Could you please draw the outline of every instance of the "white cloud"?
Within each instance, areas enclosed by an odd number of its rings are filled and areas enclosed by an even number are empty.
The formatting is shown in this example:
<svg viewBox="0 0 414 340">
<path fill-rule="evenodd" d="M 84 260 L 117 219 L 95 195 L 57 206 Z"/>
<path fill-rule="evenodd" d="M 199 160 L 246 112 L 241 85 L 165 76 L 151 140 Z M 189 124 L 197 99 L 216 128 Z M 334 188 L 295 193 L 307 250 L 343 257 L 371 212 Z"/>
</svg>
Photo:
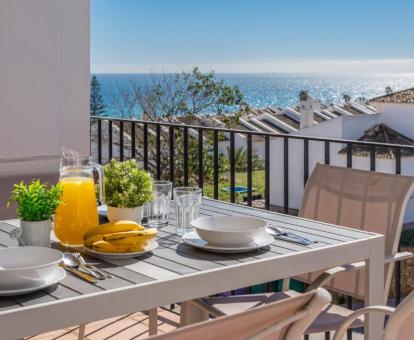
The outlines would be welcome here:
<svg viewBox="0 0 414 340">
<path fill-rule="evenodd" d="M 327 73 L 331 74 L 346 73 L 385 73 L 414 72 L 414 59 L 368 59 L 366 60 L 330 60 L 285 62 L 285 61 L 259 63 L 205 64 L 199 64 L 195 63 L 190 65 L 163 64 L 151 65 L 129 65 L 125 64 L 111 65 L 92 65 L 91 69 L 93 73 L 148 73 L 171 72 L 179 72 L 185 70 L 190 70 L 193 66 L 197 65 L 204 71 L 214 70 L 218 73 Z"/>
</svg>

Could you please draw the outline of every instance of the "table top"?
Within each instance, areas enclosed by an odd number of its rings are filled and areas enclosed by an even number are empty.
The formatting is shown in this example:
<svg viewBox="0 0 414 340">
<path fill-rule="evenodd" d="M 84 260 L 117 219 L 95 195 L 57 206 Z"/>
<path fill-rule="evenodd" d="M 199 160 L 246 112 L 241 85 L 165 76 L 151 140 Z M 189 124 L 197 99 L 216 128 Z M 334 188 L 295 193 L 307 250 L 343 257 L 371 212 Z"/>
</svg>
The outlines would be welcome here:
<svg viewBox="0 0 414 340">
<path fill-rule="evenodd" d="M 183 244 L 180 237 L 174 234 L 175 212 L 172 206 L 169 225 L 159 229 L 158 240 L 160 246 L 151 253 L 135 259 L 112 260 L 108 262 L 91 258 L 87 259 L 114 276 L 112 278 L 90 284 L 70 274 L 56 286 L 26 295 L 11 297 L 0 297 L 0 320 L 10 313 L 14 315 L 29 306 L 43 308 L 49 304 L 79 301 L 84 297 L 90 296 L 95 303 L 100 300 L 94 300 L 99 293 L 109 298 L 108 293 L 120 294 L 123 289 L 137 297 L 136 311 L 170 303 L 184 301 L 184 297 L 193 298 L 265 282 L 284 277 L 290 270 L 293 275 L 311 270 L 321 269 L 333 265 L 343 264 L 368 258 L 370 240 L 383 236 L 376 234 L 346 228 L 253 208 L 203 198 L 200 214 L 205 216 L 220 215 L 242 215 L 262 217 L 272 224 L 299 235 L 313 239 L 318 242 L 306 246 L 276 239 L 271 246 L 248 253 L 240 254 L 221 254 L 205 252 Z M 0 221 L 0 247 L 17 246 L 16 240 L 10 238 L 9 233 L 18 226 L 18 220 Z M 96 313 L 96 320 L 117 312 L 128 312 L 128 300 L 110 312 Z M 300 266 L 303 261 L 311 255 L 318 256 L 321 260 L 313 267 Z M 276 274 L 270 275 L 271 269 L 276 263 L 280 265 Z M 153 288 L 158 293 L 152 297 L 145 298 Z M 164 294 L 164 289 L 174 291 L 169 294 Z M 142 287 L 142 296 L 137 294 L 141 292 L 138 287 Z M 292 268 L 287 267 L 292 262 Z"/>
</svg>

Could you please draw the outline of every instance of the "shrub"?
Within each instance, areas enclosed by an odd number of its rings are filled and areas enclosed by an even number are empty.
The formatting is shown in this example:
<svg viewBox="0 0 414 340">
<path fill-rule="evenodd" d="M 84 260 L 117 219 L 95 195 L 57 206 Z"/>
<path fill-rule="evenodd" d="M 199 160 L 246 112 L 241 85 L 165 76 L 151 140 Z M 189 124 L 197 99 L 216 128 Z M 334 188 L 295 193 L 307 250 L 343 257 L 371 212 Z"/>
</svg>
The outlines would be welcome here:
<svg viewBox="0 0 414 340">
<path fill-rule="evenodd" d="M 104 171 L 104 184 L 105 202 L 108 206 L 123 208 L 134 208 L 142 205 L 147 202 L 151 201 L 152 197 L 152 180 L 150 174 L 141 168 L 135 160 L 131 159 L 126 161 L 121 162 L 116 160 L 112 160 L 103 167 Z"/>
<path fill-rule="evenodd" d="M 62 202 L 63 188 L 60 183 L 53 185 L 49 185 L 45 183 L 41 183 L 40 180 L 32 180 L 30 184 L 26 185 L 23 181 L 19 184 L 15 184 L 9 202 L 7 203 L 8 207 L 12 201 L 18 203 L 17 214 L 20 219 L 26 221 L 40 221 L 49 220 L 55 212 L 58 207 Z"/>
</svg>

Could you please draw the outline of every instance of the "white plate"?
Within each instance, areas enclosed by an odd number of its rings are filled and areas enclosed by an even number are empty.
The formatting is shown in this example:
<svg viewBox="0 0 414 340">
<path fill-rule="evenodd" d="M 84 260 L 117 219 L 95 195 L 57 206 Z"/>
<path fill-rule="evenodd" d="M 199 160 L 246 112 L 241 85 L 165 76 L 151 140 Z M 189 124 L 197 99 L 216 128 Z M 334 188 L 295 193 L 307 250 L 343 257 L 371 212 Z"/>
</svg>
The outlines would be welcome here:
<svg viewBox="0 0 414 340">
<path fill-rule="evenodd" d="M 265 233 L 256 238 L 254 242 L 246 245 L 232 246 L 227 246 L 225 247 L 221 246 L 217 246 L 208 244 L 205 240 L 201 239 L 197 232 L 193 231 L 185 234 L 182 237 L 184 243 L 197 248 L 207 251 L 221 253 L 241 253 L 253 251 L 260 248 L 265 247 L 273 243 L 274 239 L 272 235 Z"/>
<path fill-rule="evenodd" d="M 66 272 L 63 268 L 57 267 L 53 273 L 41 284 L 37 285 L 30 285 L 16 289 L 0 289 L 0 296 L 14 296 L 19 295 L 26 294 L 39 290 L 55 285 L 66 277 Z"/>
<path fill-rule="evenodd" d="M 153 240 L 149 241 L 144 251 L 139 252 L 117 253 L 109 253 L 99 252 L 87 247 L 83 247 L 82 249 L 87 253 L 92 256 L 99 258 L 106 259 L 116 259 L 131 258 L 138 257 L 150 252 L 158 247 L 158 242 L 154 241 L 156 240 Z"/>
</svg>

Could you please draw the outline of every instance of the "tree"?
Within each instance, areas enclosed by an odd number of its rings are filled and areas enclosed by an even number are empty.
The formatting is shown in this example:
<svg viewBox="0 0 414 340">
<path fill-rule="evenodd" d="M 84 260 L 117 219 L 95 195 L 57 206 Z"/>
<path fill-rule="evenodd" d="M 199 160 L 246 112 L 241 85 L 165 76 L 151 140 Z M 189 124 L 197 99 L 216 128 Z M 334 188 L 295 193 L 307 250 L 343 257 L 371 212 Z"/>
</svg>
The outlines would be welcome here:
<svg viewBox="0 0 414 340">
<path fill-rule="evenodd" d="M 246 150 L 241 147 L 234 149 L 235 172 L 242 172 L 247 170 L 247 150 Z M 264 168 L 264 162 L 262 158 L 256 154 L 252 154 L 252 169 L 253 171 L 258 170 L 263 170 Z M 229 163 L 230 157 L 230 149 L 231 148 L 227 147 L 227 159 Z"/>
<path fill-rule="evenodd" d="M 107 108 L 104 102 L 101 92 L 101 86 L 96 76 L 94 75 L 93 75 L 91 80 L 90 89 L 90 115 L 93 116 L 100 116 L 105 114 Z"/>
<path fill-rule="evenodd" d="M 191 72 L 185 72 L 174 74 L 169 74 L 153 75 L 149 83 L 141 86 L 135 84 L 133 87 L 138 104 L 143 112 L 152 115 L 167 117 L 189 115 L 195 115 L 204 113 L 213 114 L 219 114 L 227 112 L 236 112 L 242 110 L 247 110 L 248 106 L 243 100 L 243 95 L 238 87 L 225 84 L 223 80 L 218 80 L 214 72 L 204 73 L 200 71 L 196 66 Z"/>
<path fill-rule="evenodd" d="M 116 116 L 121 118 L 132 119 L 136 117 L 138 109 L 137 99 L 135 91 L 134 91 L 129 88 L 125 88 L 117 87 L 109 96 L 109 104 L 110 102 L 111 113 L 115 114 Z"/>
</svg>

